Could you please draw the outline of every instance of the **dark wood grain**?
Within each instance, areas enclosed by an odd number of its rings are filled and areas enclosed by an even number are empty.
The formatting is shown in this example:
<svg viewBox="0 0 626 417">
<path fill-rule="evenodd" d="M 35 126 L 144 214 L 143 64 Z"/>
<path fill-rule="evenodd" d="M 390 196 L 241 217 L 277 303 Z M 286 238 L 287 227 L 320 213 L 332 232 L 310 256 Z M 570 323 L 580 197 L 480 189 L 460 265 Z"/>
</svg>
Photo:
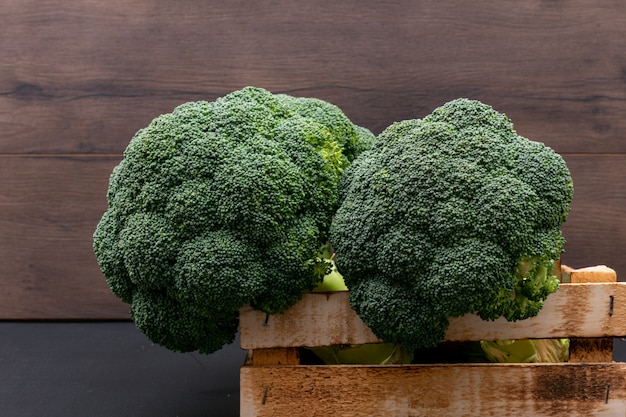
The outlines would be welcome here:
<svg viewBox="0 0 626 417">
<path fill-rule="evenodd" d="M 106 207 L 106 193 L 109 175 L 114 165 L 119 161 L 119 157 L 72 157 L 56 155 L 47 157 L 17 156 L 0 156 L 0 183 L 2 187 L 0 198 L 0 280 L 2 287 L 0 294 L 0 319 L 75 319 L 92 318 L 97 319 L 128 318 L 128 308 L 112 295 L 96 263 L 92 248 L 92 235 L 99 220 Z"/>
<path fill-rule="evenodd" d="M 617 155 L 564 155 L 572 174 L 575 191 L 570 214 L 562 230 L 567 240 L 563 263 L 575 268 L 604 264 L 617 270 L 619 280 L 626 279 L 626 260 L 623 255 L 626 247 L 626 218 L 623 213 L 626 202 L 626 154 Z"/>
<path fill-rule="evenodd" d="M 126 318 L 126 309 L 107 289 L 91 252 L 91 234 L 104 208 L 107 177 L 134 133 L 159 115 L 188 100 L 211 100 L 249 84 L 278 92 L 322 98 L 339 105 L 352 120 L 378 133 L 395 120 L 422 117 L 447 101 L 459 97 L 477 98 L 508 114 L 520 134 L 546 143 L 565 156 L 574 174 L 576 193 L 572 213 L 564 229 L 568 241 L 564 262 L 576 267 L 605 263 L 626 276 L 626 262 L 622 255 L 626 242 L 626 220 L 622 213 L 626 200 L 626 2 L 615 0 L 591 3 L 586 0 L 503 2 L 449 0 L 438 2 L 398 0 L 382 2 L 348 0 L 307 2 L 282 0 L 276 2 L 212 1 L 132 1 L 7 0 L 0 2 L 0 252 L 0 318 Z"/>
<path fill-rule="evenodd" d="M 378 132 L 393 121 L 422 116 L 448 100 L 462 96 L 480 99 L 511 115 L 523 135 L 549 143 L 560 152 L 625 152 L 626 146 L 621 133 L 626 130 L 626 68 L 624 41 L 626 37 L 626 2 L 610 1 L 592 4 L 586 1 L 465 2 L 460 0 L 437 2 L 281 1 L 277 3 L 230 1 L 186 1 L 184 7 L 165 1 L 72 2 L 65 0 L 8 0 L 0 6 L 4 18 L 0 31 L 0 118 L 5 134 L 0 142 L 1 152 L 121 152 L 131 134 L 155 116 L 185 101 L 214 98 L 246 85 L 255 85 L 275 91 L 324 98 L 341 106 L 355 121 Z"/>
<path fill-rule="evenodd" d="M 490 364 L 452 364 L 387 366 L 374 365 L 294 366 L 243 366 L 240 373 L 241 417 L 284 417 L 298 415 L 316 416 L 345 415 L 356 417 L 376 416 L 387 417 L 402 415 L 437 416 L 531 415 L 537 417 L 566 416 L 584 416 L 609 417 L 621 415 L 626 403 L 625 363 L 600 364 L 596 363 L 574 364 L 508 364 L 501 366 Z"/>
</svg>

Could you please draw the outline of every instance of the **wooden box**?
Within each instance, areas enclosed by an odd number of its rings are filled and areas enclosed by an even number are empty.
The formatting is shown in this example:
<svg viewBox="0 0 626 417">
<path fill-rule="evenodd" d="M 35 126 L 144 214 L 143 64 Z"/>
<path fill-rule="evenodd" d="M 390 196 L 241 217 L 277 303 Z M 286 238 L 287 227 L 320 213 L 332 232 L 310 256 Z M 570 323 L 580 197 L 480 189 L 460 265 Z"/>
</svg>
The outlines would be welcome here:
<svg viewBox="0 0 626 417">
<path fill-rule="evenodd" d="M 495 364 L 477 363 L 418 365 L 300 365 L 298 347 L 380 342 L 349 306 L 347 292 L 323 293 L 306 293 L 301 301 L 284 314 L 269 316 L 247 307 L 241 310 L 240 321 L 241 348 L 248 350 L 248 359 L 240 371 L 241 417 L 273 416 L 278 417 L 318 416 L 364 417 L 421 416 L 437 417 L 448 416 L 626 416 L 626 364 L 612 361 L 612 337 L 626 337 L 626 283 L 617 282 L 615 270 L 602 266 L 573 270 L 565 266 L 561 268 L 563 285 L 547 299 L 539 316 L 523 321 L 507 323 L 504 319 L 488 322 L 471 315 L 452 319 L 446 337 L 446 341 L 493 340 L 537 338 L 571 338 L 570 362 L 555 364 Z"/>
</svg>

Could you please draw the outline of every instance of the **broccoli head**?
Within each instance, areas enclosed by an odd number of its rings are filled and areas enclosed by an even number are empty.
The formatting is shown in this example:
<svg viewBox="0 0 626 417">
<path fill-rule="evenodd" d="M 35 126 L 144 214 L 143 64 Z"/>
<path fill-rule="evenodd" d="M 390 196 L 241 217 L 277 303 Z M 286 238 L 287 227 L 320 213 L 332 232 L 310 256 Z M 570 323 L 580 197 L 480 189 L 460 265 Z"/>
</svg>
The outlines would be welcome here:
<svg viewBox="0 0 626 417">
<path fill-rule="evenodd" d="M 107 197 L 108 207 L 94 232 L 94 250 L 100 267 L 112 291 L 130 306 L 131 316 L 139 329 L 155 342 L 175 351 L 197 350 L 209 354 L 234 339 L 239 309 L 247 303 L 268 313 L 282 312 L 299 299 L 303 290 L 311 290 L 331 268 L 317 253 L 326 241 L 331 218 L 338 204 L 338 182 L 342 172 L 360 152 L 368 148 L 375 139 L 371 132 L 352 123 L 339 108 L 325 101 L 271 93 L 259 88 L 247 87 L 210 102 L 202 101 L 183 104 L 170 113 L 159 116 L 132 138 L 120 162 L 111 175 Z"/>
<path fill-rule="evenodd" d="M 520 320 L 536 315 L 548 295 L 556 290 L 559 281 L 552 275 L 554 262 L 563 251 L 564 241 L 560 227 L 566 219 L 573 194 L 573 183 L 568 169 L 562 157 L 543 144 L 519 136 L 507 116 L 478 101 L 460 98 L 443 105 L 425 118 L 394 123 L 381 133 L 371 149 L 360 155 L 346 171 L 340 183 L 340 206 L 331 225 L 330 240 L 336 251 L 336 263 L 349 289 L 352 307 L 381 339 L 414 348 L 432 347 L 443 339 L 450 318 L 476 312 L 484 319 L 495 319 L 502 316 L 509 320 Z"/>
</svg>

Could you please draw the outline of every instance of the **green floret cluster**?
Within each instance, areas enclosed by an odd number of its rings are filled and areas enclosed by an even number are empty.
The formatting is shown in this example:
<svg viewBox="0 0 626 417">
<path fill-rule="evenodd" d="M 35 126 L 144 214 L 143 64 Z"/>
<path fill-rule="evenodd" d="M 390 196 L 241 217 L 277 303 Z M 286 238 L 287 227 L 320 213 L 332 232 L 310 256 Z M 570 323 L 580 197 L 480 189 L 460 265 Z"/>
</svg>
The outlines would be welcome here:
<svg viewBox="0 0 626 417">
<path fill-rule="evenodd" d="M 340 175 L 358 155 L 372 144 L 374 137 L 368 130 L 355 125 L 335 105 L 316 99 L 274 94 L 260 88 L 248 87 L 211 102 L 202 101 L 183 104 L 170 113 L 162 115 L 137 132 L 111 176 L 107 197 L 108 207 L 94 233 L 94 249 L 99 264 L 112 291 L 130 306 L 131 315 L 138 328 L 155 342 L 175 351 L 197 350 L 208 354 L 233 340 L 238 324 L 238 311 L 245 303 L 268 313 L 283 312 L 301 297 L 302 291 L 312 289 L 329 270 L 329 262 L 317 256 L 327 237 L 330 222 L 338 204 L 337 188 Z"/>
<path fill-rule="evenodd" d="M 558 281 L 552 274 L 554 262 L 563 253 L 564 241 L 560 227 L 566 219 L 573 194 L 572 179 L 564 160 L 548 146 L 519 136 L 507 116 L 478 101 L 460 98 L 445 104 L 423 119 L 396 122 L 380 134 L 371 150 L 364 153 L 347 169 L 340 185 L 340 206 L 331 226 L 330 239 L 337 253 L 336 264 L 350 291 L 350 304 L 369 327 L 383 340 L 402 344 L 411 349 L 434 346 L 443 339 L 450 318 L 473 312 L 490 321 L 502 316 L 509 320 L 521 320 L 537 314 L 547 296 L 558 288 Z"/>
</svg>

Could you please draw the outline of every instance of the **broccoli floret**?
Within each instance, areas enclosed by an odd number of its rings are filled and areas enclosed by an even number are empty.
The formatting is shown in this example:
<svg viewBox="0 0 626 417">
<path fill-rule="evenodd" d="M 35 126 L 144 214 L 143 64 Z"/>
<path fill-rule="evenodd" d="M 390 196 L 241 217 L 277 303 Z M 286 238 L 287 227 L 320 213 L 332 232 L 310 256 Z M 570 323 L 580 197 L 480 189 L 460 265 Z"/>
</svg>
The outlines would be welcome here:
<svg viewBox="0 0 626 417">
<path fill-rule="evenodd" d="M 232 341 L 236 332 L 239 309 L 247 303 L 267 313 L 283 312 L 301 297 L 302 291 L 313 289 L 330 269 L 330 263 L 317 255 L 326 242 L 331 218 L 338 204 L 337 186 L 340 176 L 354 158 L 374 141 L 374 135 L 366 129 L 356 126 L 335 106 L 322 100 L 274 94 L 259 88 L 247 87 L 210 102 L 204 101 L 185 103 L 170 113 L 159 116 L 132 138 L 119 165 L 113 170 L 107 195 L 108 207 L 94 233 L 94 250 L 99 264 L 112 291 L 130 306 L 131 316 L 139 329 L 155 342 L 175 351 L 197 350 L 209 353 Z"/>
<path fill-rule="evenodd" d="M 432 347 L 443 339 L 450 318 L 475 312 L 486 320 L 503 316 L 510 320 L 521 320 L 537 314 L 545 298 L 557 289 L 558 281 L 552 274 L 554 262 L 564 250 L 564 240 L 560 228 L 567 216 L 573 193 L 572 179 L 564 160 L 548 146 L 519 136 L 507 116 L 478 101 L 459 98 L 446 104 L 424 118 L 394 123 L 380 134 L 370 150 L 362 153 L 345 172 L 340 182 L 340 206 L 331 225 L 330 240 L 336 251 L 336 263 L 350 291 L 350 304 L 377 336 L 386 341 L 400 343 L 410 348 Z"/>
</svg>

